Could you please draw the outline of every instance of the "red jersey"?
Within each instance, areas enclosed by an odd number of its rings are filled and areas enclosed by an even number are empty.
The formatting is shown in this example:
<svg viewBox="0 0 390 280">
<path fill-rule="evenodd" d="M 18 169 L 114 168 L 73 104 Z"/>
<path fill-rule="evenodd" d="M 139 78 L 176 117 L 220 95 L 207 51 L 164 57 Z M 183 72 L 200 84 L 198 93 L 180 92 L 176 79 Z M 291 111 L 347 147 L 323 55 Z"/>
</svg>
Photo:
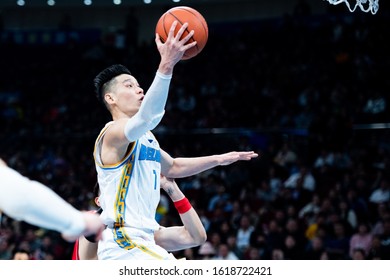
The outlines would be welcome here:
<svg viewBox="0 0 390 280">
<path fill-rule="evenodd" d="M 79 244 L 79 240 L 78 238 L 74 244 L 72 256 L 72 260 L 80 260 L 78 252 Z"/>
</svg>

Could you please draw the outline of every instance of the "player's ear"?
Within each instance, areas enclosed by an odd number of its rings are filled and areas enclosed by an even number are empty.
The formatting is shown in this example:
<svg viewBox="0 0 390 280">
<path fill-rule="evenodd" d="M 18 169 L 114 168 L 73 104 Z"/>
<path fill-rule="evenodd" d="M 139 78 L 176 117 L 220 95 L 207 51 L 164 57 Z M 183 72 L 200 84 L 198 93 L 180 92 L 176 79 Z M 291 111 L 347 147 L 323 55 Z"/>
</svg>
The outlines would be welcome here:
<svg viewBox="0 0 390 280">
<path fill-rule="evenodd" d="M 104 94 L 104 100 L 105 100 L 107 104 L 112 104 L 115 100 L 114 96 L 112 92 L 108 92 Z"/>
<path fill-rule="evenodd" d="M 95 197 L 94 201 L 97 206 L 100 206 L 100 202 L 99 197 Z"/>
</svg>

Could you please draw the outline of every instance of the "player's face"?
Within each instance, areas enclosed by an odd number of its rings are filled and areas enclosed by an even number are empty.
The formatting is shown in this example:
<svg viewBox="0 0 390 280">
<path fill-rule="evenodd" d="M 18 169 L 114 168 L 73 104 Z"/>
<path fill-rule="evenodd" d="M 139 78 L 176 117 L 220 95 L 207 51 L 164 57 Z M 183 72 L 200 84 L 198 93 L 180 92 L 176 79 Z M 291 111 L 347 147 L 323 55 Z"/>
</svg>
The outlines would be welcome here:
<svg viewBox="0 0 390 280">
<path fill-rule="evenodd" d="M 144 97 L 144 91 L 139 85 L 137 81 L 132 75 L 122 74 L 116 78 L 117 82 L 115 86 L 115 93 L 117 99 L 116 102 L 118 106 L 123 112 L 127 114 L 134 115 L 138 111 Z"/>
</svg>

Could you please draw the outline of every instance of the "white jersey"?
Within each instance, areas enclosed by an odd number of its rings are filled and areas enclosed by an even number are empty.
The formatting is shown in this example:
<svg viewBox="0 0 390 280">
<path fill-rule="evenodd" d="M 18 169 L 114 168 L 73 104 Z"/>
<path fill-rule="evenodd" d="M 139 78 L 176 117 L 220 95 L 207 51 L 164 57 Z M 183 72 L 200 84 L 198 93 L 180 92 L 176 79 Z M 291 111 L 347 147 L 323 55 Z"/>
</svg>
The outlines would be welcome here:
<svg viewBox="0 0 390 280">
<path fill-rule="evenodd" d="M 101 131 L 95 143 L 94 157 L 100 191 L 99 201 L 103 211 L 101 216 L 107 227 L 103 233 L 103 239 L 99 241 L 98 250 L 98 259 L 106 260 L 119 259 L 147 259 L 154 260 L 175 259 L 173 255 L 155 243 L 154 236 L 154 231 L 158 229 L 159 225 L 155 219 L 156 209 L 160 199 L 160 187 L 161 157 L 159 144 L 154 136 L 150 131 L 146 133 L 137 140 L 129 145 L 128 150 L 123 160 L 114 165 L 103 165 L 100 156 L 103 136 L 112 122 L 108 122 Z"/>
<path fill-rule="evenodd" d="M 99 200 L 103 211 L 101 215 L 105 224 L 109 227 L 128 227 L 148 231 L 153 230 L 157 230 L 159 226 L 155 219 L 156 209 L 160 199 L 160 173 L 161 169 L 160 158 L 160 147 L 154 135 L 150 132 L 145 133 L 142 137 L 135 142 L 130 143 L 128 150 L 123 160 L 114 165 L 103 165 L 100 157 L 101 151 L 102 139 L 109 126 L 113 122 L 109 122 L 102 130 L 97 139 L 95 145 L 94 156 L 100 190 L 101 194 Z"/>
</svg>

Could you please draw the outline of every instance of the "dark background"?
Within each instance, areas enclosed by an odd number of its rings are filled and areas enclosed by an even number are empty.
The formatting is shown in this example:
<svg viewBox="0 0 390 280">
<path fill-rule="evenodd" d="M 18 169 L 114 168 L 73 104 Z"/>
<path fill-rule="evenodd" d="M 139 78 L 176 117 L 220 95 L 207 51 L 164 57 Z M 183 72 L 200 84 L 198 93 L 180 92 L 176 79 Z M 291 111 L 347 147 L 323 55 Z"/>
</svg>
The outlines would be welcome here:
<svg viewBox="0 0 390 280">
<path fill-rule="evenodd" d="M 58 5 L 49 8 L 44 1 L 26 1 L 26 6 L 18 7 L 13 0 L 0 3 L 0 156 L 22 174 L 46 184 L 79 209 L 94 209 L 92 188 L 96 177 L 92 155 L 94 140 L 110 116 L 94 97 L 92 79 L 102 68 L 114 63 L 122 63 L 128 66 L 146 91 L 153 78 L 159 61 L 154 41 L 154 26 L 161 14 L 173 5 L 187 5 L 198 9 L 208 21 L 210 33 L 206 48 L 197 56 L 176 66 L 164 119 L 154 132 L 159 139 L 161 147 L 173 156 L 197 156 L 228 152 L 232 150 L 254 150 L 261 155 L 258 159 L 215 169 L 178 181 L 204 221 L 215 255 L 226 243 L 239 259 L 274 259 L 281 255 L 286 259 L 355 259 L 356 238 L 366 245 L 363 256 L 367 259 L 388 259 L 390 234 L 388 169 L 389 153 L 388 116 L 389 69 L 388 38 L 389 11 L 385 1 L 380 1 L 378 14 L 374 15 L 357 10 L 351 14 L 344 4 L 333 6 L 324 1 L 183 1 L 177 3 L 158 1 L 146 6 L 140 1 L 125 1 L 121 6 L 95 4 L 89 7 L 69 1 L 56 1 Z M 0 258 L 11 258 L 14 251 L 21 248 L 29 251 L 32 259 L 69 259 L 72 248 L 55 233 L 14 221 L 3 214 L 0 231 Z M 156 218 L 165 226 L 180 224 L 177 214 L 170 203 L 163 199 Z M 284 186 L 287 179 L 306 169 L 316 185 L 312 188 L 299 179 L 292 188 Z M 174 253 L 195 259 L 207 258 L 198 248 Z M 361 223 L 367 226 L 369 234 L 358 234 Z M 244 223 L 249 218 L 249 230 Z"/>
</svg>

